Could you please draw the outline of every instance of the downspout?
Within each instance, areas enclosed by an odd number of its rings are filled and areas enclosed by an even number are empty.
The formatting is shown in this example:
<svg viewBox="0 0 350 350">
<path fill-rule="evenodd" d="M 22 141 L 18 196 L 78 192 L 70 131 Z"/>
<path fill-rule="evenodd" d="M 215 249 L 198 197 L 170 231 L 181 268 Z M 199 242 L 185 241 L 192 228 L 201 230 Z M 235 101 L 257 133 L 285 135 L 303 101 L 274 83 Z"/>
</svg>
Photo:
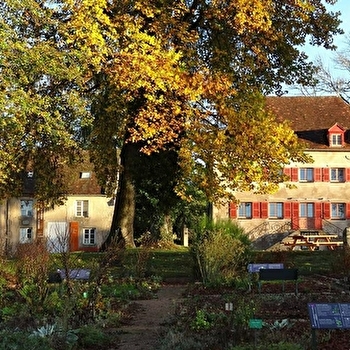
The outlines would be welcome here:
<svg viewBox="0 0 350 350">
<path fill-rule="evenodd" d="M 4 251 L 6 255 L 8 251 L 9 229 L 9 201 L 10 200 L 6 199 L 6 203 L 5 224 L 5 238 Z"/>
</svg>

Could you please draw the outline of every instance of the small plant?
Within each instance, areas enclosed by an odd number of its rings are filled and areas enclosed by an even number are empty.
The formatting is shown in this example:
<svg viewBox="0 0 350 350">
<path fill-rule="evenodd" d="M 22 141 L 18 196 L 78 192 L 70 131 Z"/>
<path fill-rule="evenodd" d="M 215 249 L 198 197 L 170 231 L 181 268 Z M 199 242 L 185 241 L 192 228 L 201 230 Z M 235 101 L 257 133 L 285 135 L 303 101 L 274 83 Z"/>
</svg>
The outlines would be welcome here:
<svg viewBox="0 0 350 350">
<path fill-rule="evenodd" d="M 41 327 L 34 331 L 33 331 L 32 335 L 34 336 L 38 336 L 44 338 L 44 337 L 48 337 L 53 335 L 55 331 L 56 325 L 52 325 L 48 324 L 46 325 Z"/>
<path fill-rule="evenodd" d="M 271 324 L 264 322 L 263 321 L 263 326 L 268 327 L 271 331 L 280 330 L 284 328 L 290 327 L 292 324 L 293 323 L 288 320 L 290 319 L 283 319 L 280 321 L 277 320 Z"/>
<path fill-rule="evenodd" d="M 11 330 L 4 330 L 0 332 L 0 350 L 19 349 L 23 349 L 48 350 L 53 350 L 53 348 L 50 344 L 49 340 L 44 337 L 34 337 L 27 333 L 18 331 L 18 332 Z"/>
<path fill-rule="evenodd" d="M 109 346 L 114 339 L 108 334 L 106 334 L 100 329 L 95 326 L 91 325 L 87 325 L 79 329 L 79 333 L 78 331 L 79 336 L 78 345 L 82 348 L 90 348 L 90 347 L 98 345 L 100 347 L 105 347 Z"/>
<path fill-rule="evenodd" d="M 191 329 L 196 330 L 207 330 L 212 327 L 212 323 L 210 320 L 210 316 L 205 310 L 199 309 L 201 310 L 197 310 L 195 319 L 191 322 Z"/>
<path fill-rule="evenodd" d="M 241 330 L 247 328 L 250 319 L 254 318 L 255 313 L 257 308 L 256 303 L 254 300 L 247 300 L 243 298 L 237 302 L 235 306 L 235 309 L 233 317 L 233 327 L 237 330 Z"/>
</svg>

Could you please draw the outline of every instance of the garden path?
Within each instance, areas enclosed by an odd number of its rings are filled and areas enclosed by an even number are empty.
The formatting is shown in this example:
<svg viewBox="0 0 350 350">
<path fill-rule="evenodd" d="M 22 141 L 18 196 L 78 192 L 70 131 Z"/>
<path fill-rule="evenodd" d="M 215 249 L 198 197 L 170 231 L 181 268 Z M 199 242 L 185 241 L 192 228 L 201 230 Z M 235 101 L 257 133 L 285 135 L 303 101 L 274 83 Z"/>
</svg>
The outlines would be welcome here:
<svg viewBox="0 0 350 350">
<path fill-rule="evenodd" d="M 133 309 L 135 306 L 136 312 L 130 323 L 121 327 L 119 336 L 120 342 L 118 349 L 121 350 L 157 350 L 157 344 L 164 329 L 166 324 L 174 313 L 178 304 L 182 299 L 187 286 L 186 284 L 164 284 L 157 293 L 157 298 L 149 300 L 139 300 L 134 302 Z"/>
</svg>

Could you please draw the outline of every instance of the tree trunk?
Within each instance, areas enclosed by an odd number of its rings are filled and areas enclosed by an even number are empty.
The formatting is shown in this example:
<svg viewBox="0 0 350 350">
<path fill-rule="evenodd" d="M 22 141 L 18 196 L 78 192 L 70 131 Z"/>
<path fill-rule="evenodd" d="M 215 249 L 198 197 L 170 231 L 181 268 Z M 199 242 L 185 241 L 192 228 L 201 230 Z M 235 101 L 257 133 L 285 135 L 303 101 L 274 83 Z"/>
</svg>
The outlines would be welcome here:
<svg viewBox="0 0 350 350">
<path fill-rule="evenodd" d="M 129 143 L 123 146 L 121 153 L 121 167 L 118 190 L 116 200 L 111 228 L 111 233 L 118 234 L 118 239 L 123 239 L 127 247 L 135 247 L 134 238 L 134 228 L 135 206 L 135 191 L 133 175 L 133 168 L 139 149 L 137 145 Z"/>
<path fill-rule="evenodd" d="M 161 227 L 160 228 L 160 240 L 167 243 L 173 243 L 173 222 L 170 214 L 165 214 L 163 218 L 163 222 Z"/>
</svg>

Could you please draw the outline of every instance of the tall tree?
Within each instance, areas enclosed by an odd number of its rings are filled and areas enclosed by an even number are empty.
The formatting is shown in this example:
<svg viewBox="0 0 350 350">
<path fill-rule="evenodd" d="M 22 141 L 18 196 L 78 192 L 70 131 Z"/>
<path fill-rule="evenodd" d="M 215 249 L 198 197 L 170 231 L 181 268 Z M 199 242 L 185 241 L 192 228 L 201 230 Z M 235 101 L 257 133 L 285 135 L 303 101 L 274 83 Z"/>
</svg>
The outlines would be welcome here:
<svg viewBox="0 0 350 350">
<path fill-rule="evenodd" d="M 295 47 L 304 43 L 308 34 L 314 44 L 332 48 L 332 35 L 338 33 L 338 16 L 328 14 L 320 1 L 248 1 L 229 2 L 221 1 L 195 1 L 174 2 L 170 1 L 154 2 L 145 1 L 119 2 L 109 7 L 111 21 L 120 25 L 117 19 L 123 18 L 122 29 L 117 27 L 123 41 L 110 63 L 111 74 L 105 71 L 108 81 L 109 118 L 114 118 L 118 127 L 111 136 L 122 141 L 122 153 L 132 145 L 147 154 L 175 144 L 179 149 L 179 157 L 183 173 L 177 188 L 179 196 L 187 197 L 187 183 L 195 184 L 207 194 L 208 200 L 215 200 L 231 194 L 233 190 L 253 189 L 261 192 L 274 190 L 278 182 L 285 180 L 279 175 L 282 166 L 292 159 L 301 160 L 305 159 L 294 135 L 286 125 L 277 125 L 272 117 L 264 112 L 264 106 L 258 92 L 280 91 L 282 82 L 298 81 L 304 83 L 311 80 L 313 69 L 312 65 L 306 62 L 306 56 Z M 131 204 L 122 216 L 129 222 L 128 227 L 119 220 L 115 221 L 126 237 L 132 237 L 134 205 L 131 201 L 123 201 L 117 213 L 127 208 L 126 203 Z M 122 176 L 121 192 L 129 189 L 129 199 L 133 197 L 133 178 Z M 131 158 L 122 157 L 122 168 L 127 169 L 135 164 Z M 101 128 L 101 137 L 105 138 L 105 132 Z M 120 119 L 125 123 L 121 129 Z M 118 138 L 114 136 L 121 130 Z"/>
<path fill-rule="evenodd" d="M 0 198 L 19 196 L 22 192 L 22 176 L 24 171 L 34 171 L 37 199 L 44 203 L 53 205 L 62 202 L 67 192 L 66 182 L 62 171 L 64 165 L 70 162 L 76 157 L 79 140 L 77 133 L 83 123 L 89 123 L 89 116 L 84 99 L 81 96 L 82 77 L 80 73 L 81 65 L 78 52 L 66 51 L 67 45 L 60 36 L 57 29 L 64 18 L 44 1 L 13 1 L 2 2 L 0 6 L 0 151 Z"/>
<path fill-rule="evenodd" d="M 135 185 L 131 170 L 140 151 L 149 154 L 173 148 L 177 150 L 182 173 L 178 179 L 177 194 L 189 198 L 187 184 L 195 185 L 205 192 L 209 201 L 232 195 L 236 190 L 251 189 L 262 192 L 273 190 L 281 180 L 280 168 L 291 160 L 307 160 L 288 125 L 278 125 L 272 116 L 265 112 L 262 94 L 280 90 L 283 82 L 307 82 L 312 78 L 313 67 L 296 47 L 303 44 L 309 35 L 313 44 L 332 48 L 332 35 L 339 33 L 337 14 L 328 13 L 320 0 L 239 0 L 235 1 L 215 0 L 184 0 L 180 1 L 160 0 L 117 0 L 68 0 L 56 1 L 49 7 L 45 1 L 26 0 L 26 6 L 15 0 L 7 0 L 1 9 L 10 19 L 1 21 L 6 30 L 4 39 L 9 40 L 11 31 L 15 31 L 23 48 L 25 57 L 38 45 L 47 45 L 47 67 L 54 67 L 49 79 L 43 74 L 32 81 L 29 87 L 24 82 L 27 72 L 20 72 L 21 82 L 14 88 L 15 96 L 8 96 L 15 73 L 9 80 L 2 101 L 5 107 L 18 97 L 17 91 L 28 91 L 30 86 L 50 82 L 43 90 L 46 98 L 54 86 L 57 99 L 53 107 L 44 109 L 52 121 L 61 122 L 61 128 L 69 134 L 74 134 L 88 115 L 93 116 L 89 134 L 89 148 L 101 181 L 109 185 L 107 188 L 111 194 L 119 180 L 119 191 L 112 231 L 119 227 L 127 245 L 133 245 L 133 227 L 135 208 Z M 17 71 L 9 59 L 12 44 L 7 46 L 3 57 L 11 72 Z M 35 95 L 31 101 L 38 107 L 41 96 Z M 28 32 L 25 21 L 29 21 L 35 30 Z M 30 115 L 20 103 L 18 107 L 25 116 Z M 11 121 L 16 119 L 15 109 L 10 111 Z M 57 141 L 53 144 L 59 149 L 63 144 Z M 51 148 L 42 143 L 42 150 Z M 67 145 L 76 140 L 71 138 Z M 41 159 L 51 159 L 46 155 Z M 60 113 L 54 118 L 57 109 Z"/>
</svg>

